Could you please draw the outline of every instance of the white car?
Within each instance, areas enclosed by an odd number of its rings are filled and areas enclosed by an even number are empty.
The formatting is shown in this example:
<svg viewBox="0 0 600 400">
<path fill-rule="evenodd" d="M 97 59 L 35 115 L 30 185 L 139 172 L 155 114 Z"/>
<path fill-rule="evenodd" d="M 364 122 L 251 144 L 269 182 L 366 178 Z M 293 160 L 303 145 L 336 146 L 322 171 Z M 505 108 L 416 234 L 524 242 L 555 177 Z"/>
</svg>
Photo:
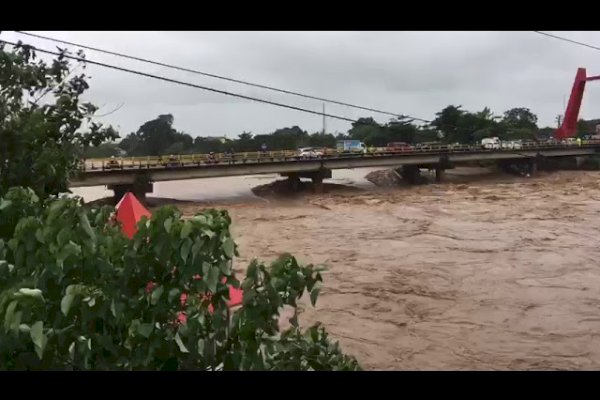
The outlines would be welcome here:
<svg viewBox="0 0 600 400">
<path fill-rule="evenodd" d="M 577 139 L 575 138 L 566 138 L 561 141 L 561 144 L 566 145 L 577 145 Z"/>
<path fill-rule="evenodd" d="M 501 147 L 501 142 L 498 137 L 493 137 L 491 138 L 485 138 L 481 140 L 481 146 L 485 149 L 500 149 Z"/>
<path fill-rule="evenodd" d="M 315 158 L 322 157 L 324 153 L 320 150 L 310 147 L 306 147 L 308 148 L 300 148 L 299 151 L 299 156 L 303 158 Z"/>
</svg>

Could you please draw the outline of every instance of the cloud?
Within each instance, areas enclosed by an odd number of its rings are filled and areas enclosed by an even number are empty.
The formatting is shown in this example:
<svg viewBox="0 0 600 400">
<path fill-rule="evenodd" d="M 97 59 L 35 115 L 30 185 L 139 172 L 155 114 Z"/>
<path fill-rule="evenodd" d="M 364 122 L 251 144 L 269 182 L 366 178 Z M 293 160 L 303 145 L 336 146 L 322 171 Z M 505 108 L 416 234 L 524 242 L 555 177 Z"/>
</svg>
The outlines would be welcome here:
<svg viewBox="0 0 600 400">
<path fill-rule="evenodd" d="M 588 74 L 600 74 L 596 51 L 527 32 L 93 32 L 40 32 L 45 35 L 212 73 L 360 105 L 431 119 L 437 111 L 449 104 L 462 104 L 466 110 L 480 110 L 487 106 L 499 114 L 512 107 L 530 107 L 542 125 L 554 125 L 554 117 L 563 111 L 565 97 L 569 95 L 577 67 L 588 67 Z M 223 135 L 236 136 L 244 130 L 263 134 L 284 126 L 298 125 L 311 132 L 321 130 L 322 117 L 257 103 L 89 65 L 87 72 L 92 75 L 88 99 L 110 111 L 123 102 L 124 107 L 102 119 L 119 127 L 123 134 L 136 130 L 144 121 L 168 112 L 174 115 L 176 128 L 197 135 Z M 323 103 L 297 97 L 87 51 L 87 58 L 223 90 L 320 111 Z M 600 86 L 591 82 L 587 88 L 582 109 L 582 118 L 600 117 Z M 372 116 L 383 123 L 389 116 L 328 104 L 326 112 L 354 118 Z M 553 32 L 560 35 L 600 46 L 600 32 Z M 0 37 L 12 40 L 18 37 L 29 43 L 53 50 L 55 45 L 46 41 L 24 37 L 4 31 Z M 346 131 L 349 123 L 327 119 L 328 131 Z"/>
</svg>

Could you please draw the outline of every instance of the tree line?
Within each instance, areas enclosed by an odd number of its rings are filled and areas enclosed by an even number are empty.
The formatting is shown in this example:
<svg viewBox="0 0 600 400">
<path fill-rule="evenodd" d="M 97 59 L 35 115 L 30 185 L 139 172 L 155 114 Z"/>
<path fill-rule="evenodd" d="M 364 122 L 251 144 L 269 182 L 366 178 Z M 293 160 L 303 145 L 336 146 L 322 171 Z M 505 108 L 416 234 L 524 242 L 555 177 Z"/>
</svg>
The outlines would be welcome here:
<svg viewBox="0 0 600 400">
<path fill-rule="evenodd" d="M 543 140 L 549 138 L 557 128 L 549 127 L 538 127 L 538 118 L 530 109 L 522 107 L 507 110 L 501 115 L 496 115 L 487 107 L 480 111 L 472 112 L 465 110 L 459 105 L 449 105 L 437 113 L 431 122 L 418 124 L 408 118 L 394 118 L 385 123 L 379 123 L 370 117 L 358 119 L 347 132 L 334 134 L 321 132 L 309 133 L 298 126 L 280 128 L 271 133 L 255 135 L 251 132 L 243 132 L 236 138 L 198 136 L 194 138 L 189 134 L 175 129 L 173 114 L 164 114 L 142 124 L 136 132 L 132 132 L 119 142 L 105 143 L 99 146 L 86 148 L 85 157 L 103 157 L 123 155 L 134 156 L 146 156 L 190 154 L 197 153 L 248 152 L 260 150 L 264 143 L 269 150 L 287 150 L 305 147 L 325 147 L 334 148 L 338 140 L 348 139 L 361 140 L 369 146 L 382 147 L 392 142 L 402 142 L 413 144 L 430 142 L 472 144 L 480 142 L 482 138 L 496 136 L 503 140 Z M 579 120 L 579 131 L 581 135 L 593 133 L 596 121 Z"/>
</svg>

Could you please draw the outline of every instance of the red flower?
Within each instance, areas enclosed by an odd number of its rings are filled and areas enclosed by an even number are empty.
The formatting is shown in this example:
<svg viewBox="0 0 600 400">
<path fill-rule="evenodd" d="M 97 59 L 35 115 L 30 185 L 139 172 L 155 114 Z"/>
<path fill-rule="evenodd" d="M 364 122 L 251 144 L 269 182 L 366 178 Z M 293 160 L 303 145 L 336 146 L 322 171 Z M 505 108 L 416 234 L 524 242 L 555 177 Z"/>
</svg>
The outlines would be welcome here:
<svg viewBox="0 0 600 400">
<path fill-rule="evenodd" d="M 148 282 L 146 287 L 145 289 L 146 293 L 151 293 L 154 289 L 156 287 L 156 283 L 152 282 L 154 281 L 149 281 L 151 282 Z"/>
<path fill-rule="evenodd" d="M 186 324 L 187 320 L 187 316 L 186 316 L 185 312 L 181 311 L 177 313 L 177 323 L 181 325 Z"/>
</svg>

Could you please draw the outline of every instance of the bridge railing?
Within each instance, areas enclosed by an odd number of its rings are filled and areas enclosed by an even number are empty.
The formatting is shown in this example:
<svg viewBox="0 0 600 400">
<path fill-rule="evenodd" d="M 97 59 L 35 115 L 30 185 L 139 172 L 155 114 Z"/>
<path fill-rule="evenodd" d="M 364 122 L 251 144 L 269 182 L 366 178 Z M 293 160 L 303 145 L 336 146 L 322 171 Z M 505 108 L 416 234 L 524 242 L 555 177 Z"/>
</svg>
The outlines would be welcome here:
<svg viewBox="0 0 600 400">
<path fill-rule="evenodd" d="M 173 156 L 150 156 L 134 157 L 102 158 L 86 160 L 82 166 L 82 170 L 142 169 L 180 166 L 197 166 L 219 164 L 238 164 L 285 161 L 307 160 L 311 157 L 301 157 L 298 151 L 290 150 L 279 150 L 281 151 L 253 152 L 198 154 L 189 154 Z M 317 150 L 323 155 L 311 158 L 323 159 L 349 157 L 367 157 L 388 156 L 394 154 L 431 154 L 482 151 L 515 151 L 522 150 L 566 148 L 581 145 L 581 146 L 600 145 L 600 140 L 596 139 L 582 140 L 580 144 L 576 142 L 566 143 L 523 142 L 518 145 L 493 149 L 487 149 L 479 145 L 450 144 L 446 145 L 422 145 L 396 149 L 384 147 L 369 148 L 366 153 L 341 153 L 334 149 L 325 148 Z"/>
</svg>

